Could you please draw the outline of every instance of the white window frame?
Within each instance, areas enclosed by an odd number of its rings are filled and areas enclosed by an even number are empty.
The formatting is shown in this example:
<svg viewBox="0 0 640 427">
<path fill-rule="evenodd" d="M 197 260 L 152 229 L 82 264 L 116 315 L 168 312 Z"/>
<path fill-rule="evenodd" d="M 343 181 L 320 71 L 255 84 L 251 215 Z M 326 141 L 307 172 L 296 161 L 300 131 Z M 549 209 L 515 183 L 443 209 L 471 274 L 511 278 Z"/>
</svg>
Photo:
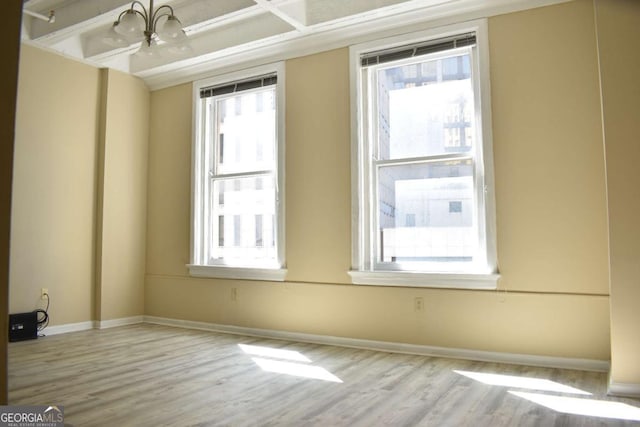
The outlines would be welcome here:
<svg viewBox="0 0 640 427">
<path fill-rule="evenodd" d="M 285 176 L 285 67 L 283 61 L 272 64 L 261 66 L 200 80 L 193 83 L 193 104 L 194 108 L 192 146 L 192 200 L 190 264 L 187 265 L 190 276 L 213 278 L 277 281 L 284 281 L 287 273 L 285 266 Z M 206 144 L 203 127 L 204 111 L 200 93 L 201 89 L 250 79 L 274 73 L 277 75 L 276 92 L 276 177 L 275 181 L 276 201 L 276 227 L 275 242 L 277 257 L 276 262 L 267 264 L 260 262 L 239 265 L 227 264 L 208 264 L 204 258 L 206 207 L 206 203 L 209 198 L 205 193 L 206 167 Z"/>
<path fill-rule="evenodd" d="M 486 18 L 355 45 L 350 48 L 351 106 L 352 136 L 351 154 L 352 170 L 352 268 L 349 273 L 354 284 L 365 285 L 475 289 L 496 289 L 498 278 L 495 220 L 495 210 L 490 89 L 488 32 Z M 481 152 L 476 157 L 475 189 L 479 208 L 478 218 L 479 238 L 486 254 L 486 264 L 471 271 L 451 272 L 410 271 L 399 269 L 381 269 L 384 263 L 377 263 L 375 250 L 372 217 L 375 213 L 375 178 L 371 170 L 369 133 L 367 129 L 367 111 L 363 111 L 363 97 L 366 87 L 362 79 L 361 56 L 367 53 L 473 32 L 476 36 L 476 45 L 471 53 L 477 60 L 472 60 L 476 117 L 476 126 L 481 127 L 477 134 L 481 142 Z"/>
</svg>

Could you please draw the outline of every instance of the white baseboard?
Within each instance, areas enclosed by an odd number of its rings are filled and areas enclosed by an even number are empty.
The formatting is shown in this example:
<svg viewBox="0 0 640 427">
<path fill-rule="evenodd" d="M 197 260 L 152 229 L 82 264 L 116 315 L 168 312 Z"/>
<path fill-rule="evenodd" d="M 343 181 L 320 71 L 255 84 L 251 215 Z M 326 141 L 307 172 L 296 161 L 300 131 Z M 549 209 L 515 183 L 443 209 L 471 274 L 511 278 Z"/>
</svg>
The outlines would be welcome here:
<svg viewBox="0 0 640 427">
<path fill-rule="evenodd" d="M 84 322 L 74 323 L 51 326 L 46 327 L 42 332 L 43 335 L 55 335 L 67 333 L 72 332 L 83 331 L 87 330 L 94 329 L 95 325 L 95 321 L 88 321 Z"/>
<path fill-rule="evenodd" d="M 144 322 L 162 325 L 258 337 L 320 344 L 380 351 L 479 361 L 556 368 L 590 371 L 607 372 L 610 367 L 609 361 L 599 360 L 506 353 L 431 346 L 367 340 L 264 329 L 251 328 L 229 325 L 225 325 L 152 316 L 144 316 Z"/>
<path fill-rule="evenodd" d="M 63 334 L 65 333 L 82 331 L 94 329 L 104 329 L 121 326 L 143 323 L 144 319 L 144 316 L 134 316 L 132 317 L 122 318 L 99 321 L 90 321 L 75 323 L 58 325 L 46 327 L 42 332 L 43 336 Z"/>
<path fill-rule="evenodd" d="M 640 398 L 640 384 L 628 383 L 623 383 L 610 381 L 607 394 L 614 396 L 625 397 Z"/>
<path fill-rule="evenodd" d="M 144 316 L 140 315 L 141 316 L 136 316 L 123 318 L 113 319 L 100 321 L 96 321 L 96 329 L 105 329 L 114 327 L 130 325 L 142 323 L 144 320 Z"/>
</svg>

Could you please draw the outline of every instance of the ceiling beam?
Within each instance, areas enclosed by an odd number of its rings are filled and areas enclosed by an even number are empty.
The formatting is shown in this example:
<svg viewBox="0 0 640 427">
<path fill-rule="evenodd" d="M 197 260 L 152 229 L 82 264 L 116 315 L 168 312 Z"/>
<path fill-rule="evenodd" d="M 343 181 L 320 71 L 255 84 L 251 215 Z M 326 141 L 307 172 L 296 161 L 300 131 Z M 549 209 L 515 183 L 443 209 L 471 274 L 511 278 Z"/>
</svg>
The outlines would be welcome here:
<svg viewBox="0 0 640 427">
<path fill-rule="evenodd" d="M 295 28 L 298 32 L 304 33 L 308 31 L 308 27 L 304 24 L 283 11 L 271 2 L 267 0 L 254 0 L 255 3 L 274 15 L 283 20 Z"/>
</svg>

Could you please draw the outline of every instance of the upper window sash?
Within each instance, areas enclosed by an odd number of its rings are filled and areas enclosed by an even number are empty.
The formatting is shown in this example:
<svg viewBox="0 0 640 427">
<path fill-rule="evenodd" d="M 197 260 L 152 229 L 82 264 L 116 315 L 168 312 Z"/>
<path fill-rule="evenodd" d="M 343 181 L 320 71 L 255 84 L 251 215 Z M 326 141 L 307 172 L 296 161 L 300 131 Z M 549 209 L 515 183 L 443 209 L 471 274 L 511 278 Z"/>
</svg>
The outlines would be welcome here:
<svg viewBox="0 0 640 427">
<path fill-rule="evenodd" d="M 361 107 L 362 113 L 368 117 L 361 117 L 364 128 L 362 133 L 369 139 L 364 144 L 369 145 L 367 153 L 371 153 L 371 158 L 377 166 L 386 162 L 390 164 L 403 162 L 403 158 L 381 159 L 379 143 L 380 139 L 378 123 L 375 118 L 379 116 L 379 99 L 374 99 L 373 94 L 379 95 L 375 88 L 378 87 L 378 71 L 386 69 L 414 65 L 426 62 L 447 59 L 465 54 L 469 55 L 471 64 L 474 62 L 475 35 L 472 43 L 445 51 L 438 50 L 433 53 L 422 53 L 420 57 L 415 55 L 393 62 L 381 62 L 380 64 L 361 66 L 361 84 L 366 87 L 361 91 L 364 95 L 362 100 L 368 100 L 368 104 Z M 474 151 L 462 153 L 456 152 L 427 154 L 419 156 L 412 156 L 404 157 L 405 162 L 429 160 L 443 160 L 454 159 L 458 157 L 478 157 L 482 150 L 482 144 L 474 144 Z M 481 113 L 479 109 L 480 87 L 477 70 L 471 69 L 471 78 L 474 95 L 474 111 L 477 116 L 473 118 L 477 124 L 481 123 Z M 483 135 L 476 135 L 475 141 L 480 142 Z M 466 38 L 471 37 L 467 33 Z"/>
<path fill-rule="evenodd" d="M 228 159 L 230 155 L 224 143 L 229 144 L 226 138 L 224 142 L 220 140 L 218 126 L 223 112 L 220 107 L 240 95 L 261 94 L 275 89 L 275 76 L 269 78 L 273 81 L 272 85 L 267 85 L 230 92 L 219 93 L 208 97 L 202 97 L 203 109 L 206 115 L 205 120 L 205 140 L 214 142 L 205 148 L 209 150 L 207 154 L 209 173 L 213 179 L 256 176 L 272 173 L 276 168 L 278 130 L 276 125 L 274 131 L 274 145 L 271 150 L 262 153 L 263 159 L 252 162 L 237 163 L 230 165 L 225 165 L 224 158 Z M 207 91 L 216 91 L 218 88 L 212 88 Z M 262 150 L 270 147 L 258 146 Z M 276 105 L 275 111 L 276 119 L 278 114 Z M 261 96 L 261 103 L 269 100 L 264 100 Z M 227 86 L 233 88 L 235 84 Z"/>
</svg>

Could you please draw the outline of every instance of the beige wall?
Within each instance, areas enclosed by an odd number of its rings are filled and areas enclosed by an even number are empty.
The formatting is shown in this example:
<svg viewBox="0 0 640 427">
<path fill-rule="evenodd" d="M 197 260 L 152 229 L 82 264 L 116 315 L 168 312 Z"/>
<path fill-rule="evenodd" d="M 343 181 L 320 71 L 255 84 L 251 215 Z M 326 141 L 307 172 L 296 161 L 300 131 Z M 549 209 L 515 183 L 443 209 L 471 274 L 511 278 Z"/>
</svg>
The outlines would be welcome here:
<svg viewBox="0 0 640 427">
<path fill-rule="evenodd" d="M 149 91 L 141 80 L 113 70 L 103 69 L 102 74 L 102 115 L 101 119 L 98 194 L 96 302 L 96 320 L 107 320 L 143 315 L 146 231 L 147 158 L 149 123 Z"/>
<path fill-rule="evenodd" d="M 597 55 L 592 3 L 586 0 L 489 19 L 491 58 L 499 264 L 502 275 L 499 292 L 351 286 L 346 273 L 350 264 L 350 146 L 348 49 L 341 49 L 287 61 L 286 68 L 286 214 L 288 283 L 197 279 L 188 277 L 190 179 L 191 143 L 191 86 L 183 85 L 152 93 L 149 162 L 148 244 L 145 313 L 150 315 L 227 324 L 359 338 L 496 351 L 609 360 L 609 315 L 607 237 L 604 163 L 600 123 Z M 424 296 L 426 309 L 422 314 L 413 312 L 413 297 Z M 237 301 L 231 301 L 231 287 L 237 287 Z"/>
<path fill-rule="evenodd" d="M 100 79 L 99 70 L 23 44 L 21 55 L 17 111 L 12 220 L 10 295 L 10 313 L 29 311 L 44 306 L 40 298 L 40 288 L 48 288 L 52 303 L 50 308 L 51 324 L 64 324 L 93 320 L 96 171 L 100 92 Z"/>
<path fill-rule="evenodd" d="M 147 275 L 160 274 L 164 276 L 187 276 L 188 272 L 185 266 L 189 263 L 190 227 L 190 206 L 191 200 L 190 183 L 191 157 L 190 140 L 192 121 L 191 85 L 183 85 L 151 93 L 151 103 L 149 154 L 147 236 Z"/>
<path fill-rule="evenodd" d="M 330 283 L 350 283 L 350 278 L 347 274 L 351 266 L 351 193 L 349 69 L 347 48 L 292 60 L 286 63 L 286 221 L 286 256 L 288 271 L 287 279 L 291 281 Z"/>
<path fill-rule="evenodd" d="M 637 79 L 640 66 L 640 51 L 637 44 L 640 39 L 640 3 L 633 0 L 597 0 L 596 4 L 597 24 L 602 76 L 604 128 L 607 168 L 611 270 L 611 339 L 612 359 L 611 382 L 621 384 L 635 384 L 635 395 L 640 394 L 640 312 L 637 307 L 640 300 L 640 224 L 637 219 L 640 208 L 640 107 L 640 84 Z"/>
<path fill-rule="evenodd" d="M 502 276 L 500 287 L 505 289 L 548 293 L 608 294 L 608 273 L 606 205 L 597 54 L 592 1 L 581 0 L 575 2 L 496 17 L 490 20 L 491 72 L 499 263 Z"/>
<path fill-rule="evenodd" d="M 7 350 L 9 286 L 9 264 L 11 197 L 13 157 L 15 131 L 15 112 L 18 72 L 20 29 L 20 17 L 22 2 L 15 0 L 5 4 L 3 9 L 4 23 L 0 28 L 0 38 L 3 42 L 0 51 L 3 59 L 0 68 L 0 211 L 0 405 L 6 405 L 8 400 L 7 391 Z"/>
<path fill-rule="evenodd" d="M 10 285 L 10 313 L 29 311 L 45 306 L 40 297 L 40 288 L 47 288 L 51 297 L 50 325 L 57 325 L 143 315 L 146 227 L 146 196 L 149 117 L 149 91 L 140 79 L 114 71 L 97 69 L 24 44 L 20 64 L 16 130 L 16 139 L 13 196 Z"/>
</svg>

